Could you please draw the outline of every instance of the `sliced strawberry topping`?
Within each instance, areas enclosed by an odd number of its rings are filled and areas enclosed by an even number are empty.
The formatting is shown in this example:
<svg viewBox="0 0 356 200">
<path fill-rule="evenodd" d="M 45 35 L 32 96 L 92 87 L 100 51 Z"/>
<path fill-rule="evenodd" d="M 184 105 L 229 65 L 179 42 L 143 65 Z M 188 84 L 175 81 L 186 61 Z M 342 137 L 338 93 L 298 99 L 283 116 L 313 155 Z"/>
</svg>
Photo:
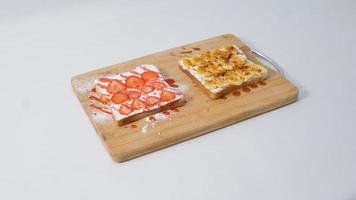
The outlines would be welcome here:
<svg viewBox="0 0 356 200">
<path fill-rule="evenodd" d="M 120 104 L 124 102 L 129 99 L 129 97 L 126 93 L 120 92 L 115 94 L 114 94 L 111 99 L 112 102 L 116 104 Z"/>
<path fill-rule="evenodd" d="M 153 96 L 148 96 L 146 100 L 146 102 L 148 105 L 152 105 L 156 104 L 161 100 L 157 97 Z"/>
<path fill-rule="evenodd" d="M 131 113 L 132 112 L 134 111 L 127 105 L 123 104 L 120 106 L 119 113 L 123 115 L 127 115 Z"/>
<path fill-rule="evenodd" d="M 129 98 L 132 99 L 136 99 L 140 97 L 141 96 L 141 92 L 137 91 L 129 91 L 128 94 Z"/>
<path fill-rule="evenodd" d="M 126 87 L 121 81 L 117 80 L 112 80 L 107 87 L 107 91 L 111 94 L 113 94 L 121 91 L 126 89 Z"/>
<path fill-rule="evenodd" d="M 166 101 L 170 101 L 174 99 L 176 95 L 176 93 L 170 91 L 164 90 L 162 91 L 160 96 L 161 100 Z"/>
<path fill-rule="evenodd" d="M 131 105 L 131 108 L 135 110 L 142 108 L 144 108 L 146 105 L 146 103 L 138 99 L 134 99 Z"/>
<path fill-rule="evenodd" d="M 152 71 L 145 71 L 147 72 L 143 72 L 141 75 L 144 81 L 145 79 L 146 83 L 148 81 L 150 81 L 158 79 L 158 74 L 156 72 Z"/>
<path fill-rule="evenodd" d="M 152 90 L 153 92 L 153 88 L 151 86 L 145 85 L 144 85 L 142 89 L 142 92 L 147 93 L 151 92 Z"/>
<path fill-rule="evenodd" d="M 126 86 L 129 88 L 141 88 L 144 84 L 144 80 L 136 76 L 129 76 L 128 78 L 127 76 L 126 82 Z"/>
<path fill-rule="evenodd" d="M 109 78 L 100 78 L 99 81 L 102 82 L 111 82 L 113 80 Z"/>
<path fill-rule="evenodd" d="M 166 85 L 166 84 L 162 82 L 153 82 L 152 84 L 153 88 L 157 89 L 161 89 L 167 86 Z"/>
</svg>

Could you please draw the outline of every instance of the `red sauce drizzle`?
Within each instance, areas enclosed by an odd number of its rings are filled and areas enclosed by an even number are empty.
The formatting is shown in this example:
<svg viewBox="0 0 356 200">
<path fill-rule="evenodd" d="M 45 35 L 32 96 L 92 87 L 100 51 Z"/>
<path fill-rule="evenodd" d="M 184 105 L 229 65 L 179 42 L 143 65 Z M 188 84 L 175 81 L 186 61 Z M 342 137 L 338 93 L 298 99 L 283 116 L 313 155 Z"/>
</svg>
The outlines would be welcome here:
<svg viewBox="0 0 356 200">
<path fill-rule="evenodd" d="M 101 88 L 106 88 L 106 86 L 102 84 L 96 84 Z"/>
<path fill-rule="evenodd" d="M 173 107 L 171 110 L 175 112 L 178 112 L 181 111 L 177 108 Z"/>
<path fill-rule="evenodd" d="M 174 79 L 165 79 L 165 82 L 171 87 L 177 88 L 180 87 L 176 84 L 175 83 L 174 85 L 175 81 Z"/>
<path fill-rule="evenodd" d="M 166 111 L 161 112 L 165 115 L 168 115 L 171 114 L 167 111 Z"/>
<path fill-rule="evenodd" d="M 92 100 L 99 102 L 103 104 L 107 104 L 107 103 L 103 101 L 99 98 L 94 96 L 90 96 L 89 99 Z"/>
<path fill-rule="evenodd" d="M 108 114 L 112 114 L 112 113 L 108 111 L 101 107 L 97 106 L 93 104 L 92 104 L 89 106 L 93 108 L 101 111 Z"/>
<path fill-rule="evenodd" d="M 147 71 L 149 71 L 149 69 L 145 67 L 143 67 L 141 68 Z"/>
<path fill-rule="evenodd" d="M 151 121 L 155 121 L 157 119 L 153 116 L 149 116 L 149 120 Z"/>
<path fill-rule="evenodd" d="M 137 125 L 133 124 L 131 124 L 130 127 L 133 128 L 137 128 Z"/>
<path fill-rule="evenodd" d="M 232 94 L 234 95 L 232 96 L 240 96 L 241 94 L 241 92 L 237 90 L 235 92 L 234 90 Z"/>
<path fill-rule="evenodd" d="M 137 75 L 141 75 L 139 73 L 133 70 L 130 71 L 130 72 Z"/>
<path fill-rule="evenodd" d="M 243 87 L 242 90 L 244 92 L 251 92 L 251 89 L 247 87 Z"/>
<path fill-rule="evenodd" d="M 92 92 L 96 93 L 96 88 L 95 87 L 91 89 L 91 93 Z"/>
</svg>

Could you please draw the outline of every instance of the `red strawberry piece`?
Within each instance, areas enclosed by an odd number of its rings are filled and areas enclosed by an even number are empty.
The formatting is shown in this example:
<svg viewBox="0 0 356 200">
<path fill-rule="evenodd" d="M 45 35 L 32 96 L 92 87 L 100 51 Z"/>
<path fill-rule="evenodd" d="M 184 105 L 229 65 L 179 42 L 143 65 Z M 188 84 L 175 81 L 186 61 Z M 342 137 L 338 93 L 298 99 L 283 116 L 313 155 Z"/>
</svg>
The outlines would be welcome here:
<svg viewBox="0 0 356 200">
<path fill-rule="evenodd" d="M 113 80 L 109 78 L 100 78 L 99 81 L 102 82 L 111 82 Z"/>
<path fill-rule="evenodd" d="M 141 88 L 144 84 L 144 80 L 136 76 L 129 76 L 128 78 L 127 76 L 126 82 L 126 86 L 129 88 Z"/>
<path fill-rule="evenodd" d="M 144 108 L 146 105 L 146 103 L 138 99 L 134 99 L 131 105 L 131 108 L 135 110 L 142 108 Z"/>
<path fill-rule="evenodd" d="M 153 92 L 153 88 L 152 87 L 148 85 L 144 85 L 142 89 L 142 92 L 147 93 L 151 92 L 152 90 Z"/>
<path fill-rule="evenodd" d="M 158 74 L 156 72 L 152 71 L 145 71 L 147 72 L 143 72 L 141 75 L 144 81 L 150 81 L 158 79 Z"/>
<path fill-rule="evenodd" d="M 160 100 L 158 97 L 152 96 L 148 96 L 146 99 L 146 103 L 149 105 L 153 105 L 157 104 Z"/>
<path fill-rule="evenodd" d="M 152 84 L 153 88 L 157 89 L 161 89 L 165 87 L 167 87 L 165 86 L 167 85 L 162 82 L 153 82 Z"/>
<path fill-rule="evenodd" d="M 112 80 L 107 87 L 107 91 L 111 94 L 113 94 L 121 91 L 126 89 L 126 87 L 121 81 L 117 80 Z"/>
<path fill-rule="evenodd" d="M 174 92 L 169 91 L 165 90 L 164 89 L 161 93 L 160 97 L 162 101 L 170 101 L 174 99 L 176 95 L 176 93 Z"/>
<path fill-rule="evenodd" d="M 141 96 L 141 92 L 137 91 L 129 91 L 128 94 L 129 98 L 132 99 L 136 99 L 140 97 Z"/>
<path fill-rule="evenodd" d="M 132 112 L 134 111 L 127 105 L 123 104 L 120 106 L 119 113 L 123 115 L 127 115 L 131 113 Z"/>
<path fill-rule="evenodd" d="M 120 92 L 115 94 L 111 97 L 111 101 L 116 104 L 120 104 L 124 102 L 129 99 L 129 97 L 126 93 Z"/>
</svg>

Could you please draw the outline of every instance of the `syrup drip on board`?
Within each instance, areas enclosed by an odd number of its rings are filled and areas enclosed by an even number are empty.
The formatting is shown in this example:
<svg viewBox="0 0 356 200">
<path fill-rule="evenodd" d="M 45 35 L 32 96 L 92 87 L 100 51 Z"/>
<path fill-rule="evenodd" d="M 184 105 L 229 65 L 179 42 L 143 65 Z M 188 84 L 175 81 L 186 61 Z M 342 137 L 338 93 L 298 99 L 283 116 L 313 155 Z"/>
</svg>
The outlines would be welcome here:
<svg viewBox="0 0 356 200">
<path fill-rule="evenodd" d="M 241 94 L 241 92 L 237 90 L 233 91 L 232 95 L 233 93 L 233 96 L 240 96 Z"/>
<path fill-rule="evenodd" d="M 185 46 L 181 47 L 181 49 L 184 50 L 177 53 L 179 54 L 190 54 L 194 52 L 192 51 L 199 51 L 202 49 L 198 47 L 183 47 Z M 177 55 L 176 53 L 172 52 L 170 52 L 169 55 L 172 56 L 182 57 L 182 55 Z"/>
<path fill-rule="evenodd" d="M 236 90 L 232 92 L 232 95 L 237 97 L 240 96 L 241 96 L 241 92 L 242 90 L 242 92 L 246 92 L 247 93 L 251 92 L 251 89 L 256 89 L 260 86 L 257 85 L 265 86 L 267 83 L 264 81 L 259 81 L 258 83 L 254 83 L 247 86 L 242 87 L 242 88 L 240 92 L 240 90 Z"/>
<path fill-rule="evenodd" d="M 156 121 L 156 118 L 153 116 L 149 116 L 149 120 L 152 121 Z"/>
<path fill-rule="evenodd" d="M 265 86 L 266 84 L 266 82 L 264 81 L 260 81 L 258 84 L 262 86 Z"/>
<path fill-rule="evenodd" d="M 247 87 L 243 87 L 242 90 L 244 92 L 248 92 L 246 93 L 251 92 L 251 89 L 250 88 L 246 86 Z"/>
</svg>

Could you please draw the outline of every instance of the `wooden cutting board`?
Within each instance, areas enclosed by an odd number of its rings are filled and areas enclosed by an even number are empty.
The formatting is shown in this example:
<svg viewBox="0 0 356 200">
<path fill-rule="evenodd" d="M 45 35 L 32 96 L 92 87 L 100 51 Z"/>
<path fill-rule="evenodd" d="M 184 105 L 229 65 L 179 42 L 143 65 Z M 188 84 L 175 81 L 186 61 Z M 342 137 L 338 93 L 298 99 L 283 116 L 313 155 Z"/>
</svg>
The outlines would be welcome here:
<svg viewBox="0 0 356 200">
<path fill-rule="evenodd" d="M 241 92 L 239 97 L 229 93 L 225 98 L 214 100 L 209 99 L 178 67 L 178 62 L 182 56 L 194 54 L 206 50 L 219 47 L 225 44 L 234 44 L 241 48 L 250 60 L 259 63 L 246 45 L 233 35 L 227 34 L 164 51 L 86 73 L 76 76 L 72 78 L 72 85 L 74 90 L 96 131 L 114 161 L 122 162 L 204 134 L 237 122 L 282 106 L 293 102 L 297 99 L 298 89 L 286 79 L 274 71 L 269 68 L 269 76 L 265 82 L 265 85 L 258 85 L 258 88 L 251 88 Z M 142 119 L 125 126 L 118 127 L 115 122 L 111 120 L 109 115 L 93 110 L 90 106 L 89 97 L 91 88 L 93 84 L 93 80 L 105 74 L 125 72 L 142 64 L 153 64 L 157 66 L 164 75 L 175 80 L 177 84 L 187 99 L 187 103 L 177 111 L 170 111 L 168 115 L 159 115 L 167 117 L 161 120 L 151 121 L 146 119 Z"/>
</svg>

